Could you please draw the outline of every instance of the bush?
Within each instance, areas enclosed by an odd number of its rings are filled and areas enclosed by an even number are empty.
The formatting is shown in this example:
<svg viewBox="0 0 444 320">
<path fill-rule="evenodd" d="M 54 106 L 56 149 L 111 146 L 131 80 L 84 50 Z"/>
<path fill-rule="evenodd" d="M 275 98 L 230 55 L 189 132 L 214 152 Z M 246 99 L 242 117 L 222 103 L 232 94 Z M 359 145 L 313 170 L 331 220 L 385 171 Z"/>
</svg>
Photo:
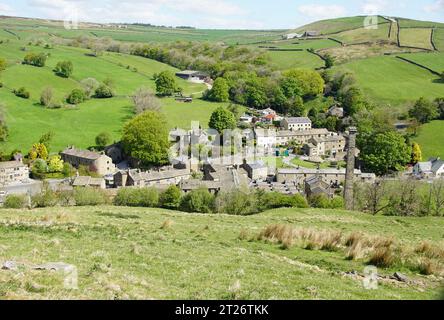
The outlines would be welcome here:
<svg viewBox="0 0 444 320">
<path fill-rule="evenodd" d="M 74 195 L 75 205 L 78 206 L 94 206 L 106 204 L 108 201 L 108 199 L 106 195 L 102 190 L 93 188 L 76 188 L 74 191 Z"/>
<path fill-rule="evenodd" d="M 309 198 L 309 202 L 311 207 L 325 209 L 330 208 L 330 201 L 326 195 L 322 194 L 318 195 L 316 195 Z"/>
<path fill-rule="evenodd" d="M 107 132 L 103 132 L 98 135 L 95 137 L 96 146 L 103 148 L 110 144 L 110 143 L 112 139 L 111 134 Z"/>
<path fill-rule="evenodd" d="M 31 199 L 32 207 L 36 208 L 40 208 L 51 207 L 56 206 L 58 203 L 58 198 L 56 193 L 47 185 L 43 188 L 42 192 L 31 197 Z"/>
<path fill-rule="evenodd" d="M 178 187 L 173 185 L 174 186 L 171 186 L 163 192 L 160 196 L 160 203 L 161 207 L 168 209 L 178 209 L 180 205 L 182 196 L 181 191 Z"/>
<path fill-rule="evenodd" d="M 22 87 L 18 89 L 14 89 L 13 92 L 17 97 L 20 97 L 25 99 L 29 99 L 30 97 L 30 92 L 24 87 Z"/>
<path fill-rule="evenodd" d="M 248 215 L 253 214 L 258 212 L 256 200 L 255 196 L 244 192 L 240 190 L 233 190 L 231 191 L 222 193 L 217 196 L 216 201 L 216 209 L 218 213 L 223 213 L 237 215 Z"/>
<path fill-rule="evenodd" d="M 83 102 L 86 98 L 84 91 L 80 89 L 73 89 L 71 93 L 69 95 L 66 100 L 69 104 L 78 104 Z"/>
<path fill-rule="evenodd" d="M 25 207 L 27 203 L 27 201 L 26 196 L 22 195 L 8 195 L 5 199 L 3 206 L 5 208 L 16 209 L 20 209 Z"/>
<path fill-rule="evenodd" d="M 95 91 L 95 97 L 98 98 L 112 98 L 114 95 L 112 88 L 104 84 L 101 84 Z"/>
<path fill-rule="evenodd" d="M 328 206 L 332 209 L 343 209 L 345 207 L 344 198 L 339 196 L 337 196 L 330 200 L 330 205 Z"/>
<path fill-rule="evenodd" d="M 46 61 L 47 57 L 46 54 L 42 53 L 37 54 L 33 53 L 29 53 L 24 57 L 23 64 L 26 64 L 34 66 L 41 67 L 45 66 Z"/>
<path fill-rule="evenodd" d="M 199 188 L 201 189 L 194 190 L 186 194 L 182 199 L 180 206 L 181 210 L 188 212 L 209 213 L 213 212 L 215 204 L 215 197 L 205 188 Z"/>
<path fill-rule="evenodd" d="M 257 194 L 259 205 L 259 209 L 262 211 L 270 209 L 281 208 L 307 208 L 308 204 L 306 200 L 303 196 L 299 194 L 293 195 L 287 195 L 276 192 L 272 192 L 262 193 L 261 192 Z"/>
<path fill-rule="evenodd" d="M 72 75 L 73 71 L 73 65 L 71 61 L 61 61 L 59 62 L 58 62 L 54 70 L 54 72 L 58 75 L 62 77 L 68 78 Z"/>
<path fill-rule="evenodd" d="M 121 188 L 114 199 L 114 204 L 118 206 L 143 207 L 156 207 L 159 203 L 159 194 L 156 188 L 152 188 Z"/>
</svg>

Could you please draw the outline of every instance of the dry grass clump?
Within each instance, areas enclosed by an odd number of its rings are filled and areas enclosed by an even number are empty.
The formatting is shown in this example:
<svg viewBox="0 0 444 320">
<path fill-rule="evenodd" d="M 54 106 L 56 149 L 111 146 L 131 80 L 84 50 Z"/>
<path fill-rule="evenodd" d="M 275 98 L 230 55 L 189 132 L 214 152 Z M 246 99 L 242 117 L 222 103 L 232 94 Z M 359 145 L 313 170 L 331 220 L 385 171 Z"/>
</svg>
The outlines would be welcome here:
<svg viewBox="0 0 444 320">
<path fill-rule="evenodd" d="M 427 258 L 422 258 L 424 259 L 420 259 L 417 265 L 419 271 L 422 275 L 426 275 L 439 274 L 439 268 L 438 264 L 431 260 Z"/>
<path fill-rule="evenodd" d="M 325 231 L 321 233 L 320 242 L 320 248 L 321 250 L 330 251 L 336 251 L 341 248 L 342 236 L 343 238 L 342 232 L 330 231 Z"/>
<path fill-rule="evenodd" d="M 163 230 L 167 230 L 171 229 L 172 225 L 173 225 L 173 221 L 169 219 L 168 219 L 166 220 L 165 220 L 160 228 L 161 229 Z"/>
<path fill-rule="evenodd" d="M 240 231 L 239 236 L 238 234 L 238 239 L 241 240 L 247 240 L 249 236 L 249 235 L 248 231 L 244 228 L 243 227 Z"/>
<path fill-rule="evenodd" d="M 364 234 L 360 232 L 353 232 L 345 238 L 345 243 L 344 241 L 345 246 L 350 247 L 352 247 L 365 240 L 366 240 L 366 238 Z"/>
<path fill-rule="evenodd" d="M 362 259 L 366 256 L 368 252 L 368 248 L 364 246 L 362 241 L 356 241 L 351 244 L 348 248 L 346 252 L 346 259 L 349 260 L 355 260 Z"/>
<path fill-rule="evenodd" d="M 444 259 L 444 249 L 427 241 L 423 241 L 422 243 L 418 245 L 415 249 L 415 253 L 422 254 L 427 257 L 433 259 L 433 258 L 440 259 Z"/>
<path fill-rule="evenodd" d="M 389 268 L 395 264 L 395 257 L 393 251 L 393 250 L 390 246 L 388 247 L 380 247 L 375 249 L 370 255 L 370 257 L 368 263 L 377 267 L 385 268 Z"/>
</svg>

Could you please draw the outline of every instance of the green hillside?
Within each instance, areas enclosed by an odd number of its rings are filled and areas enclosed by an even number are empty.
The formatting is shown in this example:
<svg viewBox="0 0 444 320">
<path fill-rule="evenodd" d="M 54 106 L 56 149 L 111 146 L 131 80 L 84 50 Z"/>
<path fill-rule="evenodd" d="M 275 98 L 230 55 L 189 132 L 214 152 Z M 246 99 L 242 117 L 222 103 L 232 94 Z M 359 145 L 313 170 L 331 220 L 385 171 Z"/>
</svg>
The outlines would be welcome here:
<svg viewBox="0 0 444 320">
<path fill-rule="evenodd" d="M 1 262 L 11 260 L 30 266 L 58 261 L 74 265 L 78 271 L 78 290 L 64 290 L 62 276 L 55 272 L 23 269 L 19 278 L 14 271 L 0 270 L 0 292 L 5 299 L 224 299 L 437 299 L 440 283 L 437 277 L 419 275 L 417 271 L 397 266 L 378 270 L 379 275 L 388 278 L 379 280 L 378 290 L 364 290 L 363 275 L 366 264 L 365 259 L 345 260 L 345 247 L 330 251 L 296 245 L 284 250 L 279 244 L 256 239 L 266 226 L 281 224 L 301 230 L 316 232 L 341 232 L 344 238 L 357 231 L 380 240 L 391 237 L 406 250 L 413 250 L 425 239 L 438 246 L 442 240 L 443 218 L 407 218 L 374 216 L 341 211 L 284 209 L 247 217 L 189 214 L 157 209 L 106 207 L 87 207 L 82 208 L 65 208 L 39 209 L 27 212 L 2 209 L 0 220 L 0 240 Z M 388 279 L 395 272 L 402 272 L 410 279 L 408 284 Z M 355 270 L 357 275 L 348 277 L 345 273 Z"/>
</svg>

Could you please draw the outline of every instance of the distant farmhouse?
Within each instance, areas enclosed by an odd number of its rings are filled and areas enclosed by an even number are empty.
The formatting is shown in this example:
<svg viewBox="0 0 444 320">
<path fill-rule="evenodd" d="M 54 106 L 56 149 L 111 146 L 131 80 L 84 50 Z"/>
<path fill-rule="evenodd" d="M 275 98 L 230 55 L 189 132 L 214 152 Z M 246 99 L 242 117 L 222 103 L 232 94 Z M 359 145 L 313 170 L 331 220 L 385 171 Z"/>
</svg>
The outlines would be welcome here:
<svg viewBox="0 0 444 320">
<path fill-rule="evenodd" d="M 104 175 L 113 174 L 116 170 L 116 168 L 112 161 L 110 157 L 104 154 L 87 150 L 80 150 L 73 147 L 69 147 L 60 154 L 63 161 L 68 163 L 72 165 L 73 167 L 78 168 L 81 166 L 86 166 L 92 171 L 104 176 Z"/>
<path fill-rule="evenodd" d="M 198 71 L 189 70 L 185 70 L 183 71 L 177 72 L 176 75 L 178 77 L 191 82 L 199 83 L 203 83 L 209 80 L 209 75 L 205 73 Z"/>
<path fill-rule="evenodd" d="M 294 33 L 289 33 L 291 34 L 286 34 L 281 37 L 285 40 L 289 40 L 294 39 L 301 38 L 305 35 L 304 34 Z"/>
<path fill-rule="evenodd" d="M 28 166 L 24 164 L 20 161 L 10 161 L 6 162 L 0 162 L 0 186 L 5 186 L 10 184 L 15 183 L 25 182 L 29 180 L 29 170 Z"/>
<path fill-rule="evenodd" d="M 444 178 L 444 161 L 439 158 L 431 158 L 429 161 L 425 162 L 420 162 L 415 165 L 413 169 L 413 173 L 416 177 L 428 179 L 429 178 Z"/>
</svg>

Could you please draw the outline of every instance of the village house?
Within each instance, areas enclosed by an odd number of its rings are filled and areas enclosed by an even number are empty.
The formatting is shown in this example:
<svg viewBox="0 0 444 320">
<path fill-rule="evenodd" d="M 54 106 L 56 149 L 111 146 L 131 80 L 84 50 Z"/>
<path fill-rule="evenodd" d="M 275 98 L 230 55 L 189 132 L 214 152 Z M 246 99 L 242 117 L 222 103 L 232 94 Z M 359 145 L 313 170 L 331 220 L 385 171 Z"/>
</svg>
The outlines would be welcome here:
<svg viewBox="0 0 444 320">
<path fill-rule="evenodd" d="M 305 185 L 304 189 L 305 191 L 305 195 L 309 198 L 315 196 L 321 195 L 325 195 L 330 198 L 332 198 L 334 194 L 334 191 L 331 185 L 326 182 L 319 176 L 313 176 L 305 180 Z"/>
<path fill-rule="evenodd" d="M 276 178 L 278 183 L 283 183 L 294 182 L 300 186 L 304 185 L 306 180 L 315 176 L 322 178 L 322 180 L 330 185 L 338 185 L 344 183 L 346 173 L 346 169 L 343 168 L 339 169 L 335 168 L 321 169 L 311 169 L 305 168 L 299 167 L 301 168 L 282 169 L 278 169 Z M 373 182 L 376 178 L 375 174 L 363 173 L 362 174 L 361 170 L 355 169 L 355 179 L 367 182 Z"/>
<path fill-rule="evenodd" d="M 104 154 L 87 150 L 80 150 L 73 147 L 69 147 L 62 152 L 60 154 L 63 161 L 72 165 L 73 167 L 78 168 L 81 166 L 85 166 L 90 170 L 102 176 L 115 173 L 116 167 L 113 163 L 111 158 Z"/>
<path fill-rule="evenodd" d="M 413 175 L 417 177 L 422 179 L 437 178 L 444 178 L 444 161 L 439 158 L 431 158 L 429 161 L 425 162 L 420 162 L 415 165 L 413 169 Z"/>
<path fill-rule="evenodd" d="M 255 129 L 255 135 L 256 143 L 258 147 L 269 148 L 273 148 L 280 145 L 286 146 L 291 142 L 301 145 L 307 144 L 310 139 L 315 138 L 320 139 L 330 137 L 338 134 L 331 132 L 324 128 L 299 131 L 281 130 L 283 131 L 268 130 L 257 128 L 259 129 Z"/>
<path fill-rule="evenodd" d="M 29 170 L 28 166 L 21 161 L 10 161 L 6 162 L 0 162 L 0 186 L 6 186 L 13 183 L 27 182 L 29 179 Z"/>
<path fill-rule="evenodd" d="M 74 178 L 72 185 L 74 187 L 88 187 L 104 189 L 106 188 L 106 184 L 105 179 L 101 178 L 95 178 L 88 176 L 78 176 Z"/>
<path fill-rule="evenodd" d="M 247 173 L 249 178 L 253 180 L 265 180 L 268 176 L 268 167 L 263 161 L 259 161 L 251 162 L 244 161 L 244 163 L 242 167 Z"/>
<path fill-rule="evenodd" d="M 312 157 L 332 156 L 334 159 L 338 156 L 345 156 L 346 139 L 341 135 L 336 134 L 329 136 L 320 138 L 314 137 L 308 140 L 308 142 L 303 146 L 303 150 L 307 156 Z"/>
<path fill-rule="evenodd" d="M 320 32 L 318 31 L 306 31 L 304 34 L 305 37 L 316 37 L 320 35 Z"/>
<path fill-rule="evenodd" d="M 302 194 L 300 189 L 296 184 L 292 182 L 288 183 L 281 183 L 266 181 L 255 181 L 251 184 L 251 188 L 264 191 L 267 192 L 276 192 L 288 195 Z"/>
<path fill-rule="evenodd" d="M 147 171 L 143 172 L 137 169 L 121 171 L 117 172 L 114 176 L 114 182 L 116 187 L 156 187 L 163 188 L 167 187 L 171 185 L 177 185 L 184 180 L 191 178 L 191 171 L 188 169 L 176 169 L 170 168 L 166 170 L 157 170 Z"/>
<path fill-rule="evenodd" d="M 286 130 L 295 131 L 303 131 L 312 129 L 312 123 L 310 119 L 306 117 L 291 117 L 289 118 L 284 118 L 281 122 L 281 127 Z"/>
<path fill-rule="evenodd" d="M 344 109 L 341 107 L 337 105 L 334 105 L 330 107 L 327 112 L 327 115 L 336 117 L 341 119 L 342 118 L 344 117 Z"/>
</svg>

